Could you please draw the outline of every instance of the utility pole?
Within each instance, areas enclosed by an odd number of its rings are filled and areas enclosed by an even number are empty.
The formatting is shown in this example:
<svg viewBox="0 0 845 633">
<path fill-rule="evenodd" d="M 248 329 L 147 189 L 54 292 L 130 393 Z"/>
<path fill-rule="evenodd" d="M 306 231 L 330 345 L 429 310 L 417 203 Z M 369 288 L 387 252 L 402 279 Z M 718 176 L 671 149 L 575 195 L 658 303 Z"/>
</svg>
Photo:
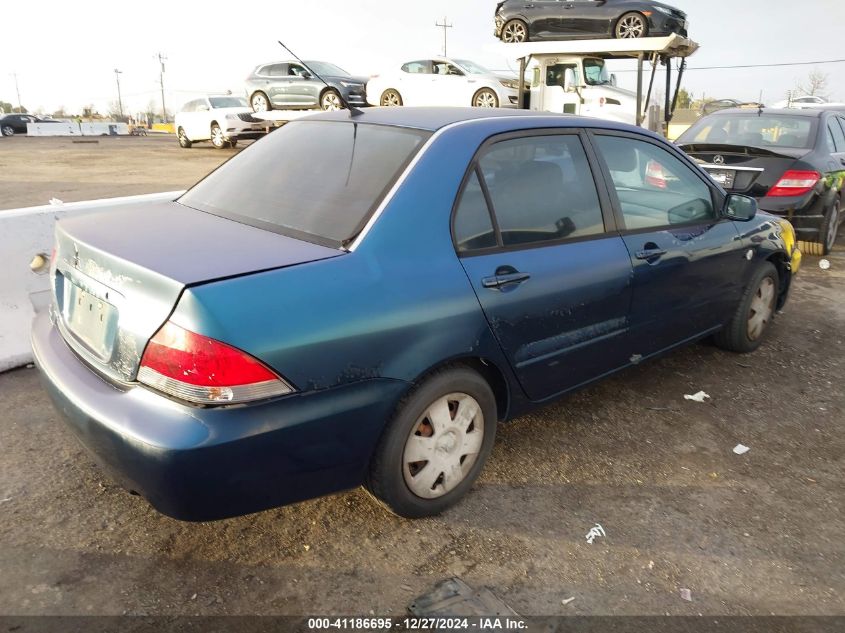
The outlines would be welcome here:
<svg viewBox="0 0 845 633">
<path fill-rule="evenodd" d="M 165 104 L 164 83 L 163 78 L 165 70 L 164 62 L 168 59 L 158 52 L 158 59 L 160 63 L 160 76 L 161 94 L 162 110 L 163 122 L 167 123 L 167 116 Z"/>
<path fill-rule="evenodd" d="M 118 96 L 119 110 L 119 115 L 122 120 L 123 118 L 123 113 L 121 93 L 120 88 L 119 75 L 123 72 L 115 68 L 114 71 L 116 78 Z"/>
<path fill-rule="evenodd" d="M 436 22 L 436 27 L 443 28 L 444 34 L 444 38 L 443 53 L 444 57 L 448 56 L 447 53 L 447 33 L 449 28 L 453 28 L 453 24 L 449 24 L 446 17 L 444 15 L 443 23 Z"/>
<path fill-rule="evenodd" d="M 13 78 L 14 76 L 16 90 L 18 101 L 19 113 L 23 113 L 22 105 L 20 95 L 18 83 L 17 74 L 16 73 L 12 73 Z"/>
</svg>

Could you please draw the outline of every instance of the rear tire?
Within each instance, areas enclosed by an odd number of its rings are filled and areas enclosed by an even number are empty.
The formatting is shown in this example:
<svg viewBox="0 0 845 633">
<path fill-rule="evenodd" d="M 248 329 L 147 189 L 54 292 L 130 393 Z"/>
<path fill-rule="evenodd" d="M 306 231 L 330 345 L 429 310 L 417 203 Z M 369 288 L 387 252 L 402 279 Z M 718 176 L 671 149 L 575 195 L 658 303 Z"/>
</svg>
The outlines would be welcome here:
<svg viewBox="0 0 845 633">
<path fill-rule="evenodd" d="M 841 202 L 838 197 L 828 210 L 823 221 L 823 226 L 819 236 L 819 243 L 821 246 L 821 255 L 828 255 L 834 247 L 837 235 L 841 222 Z"/>
<path fill-rule="evenodd" d="M 497 412 L 494 394 L 484 378 L 469 368 L 457 366 L 437 371 L 413 388 L 402 400 L 381 438 L 373 457 L 365 486 L 390 512 L 406 518 L 419 518 L 438 514 L 456 503 L 470 490 L 492 449 L 497 425 Z"/>
<path fill-rule="evenodd" d="M 775 315 L 779 292 L 779 275 L 774 265 L 766 261 L 757 269 L 745 290 L 735 313 L 724 329 L 713 336 L 715 344 L 725 350 L 741 353 L 751 353 L 760 346 Z"/>
<path fill-rule="evenodd" d="M 3 127 L 2 128 L 2 135 L 5 136 L 9 137 L 14 135 L 15 131 L 13 127 L 9 126 L 5 126 Z"/>
<path fill-rule="evenodd" d="M 648 33 L 648 23 L 646 18 L 641 13 L 635 12 L 630 12 L 625 14 L 618 20 L 614 29 L 615 38 L 620 39 L 637 39 L 647 37 Z"/>
<path fill-rule="evenodd" d="M 500 37 L 501 41 L 505 43 L 523 43 L 529 41 L 529 33 L 527 24 L 523 21 L 519 19 L 508 20 L 503 26 Z"/>
<path fill-rule="evenodd" d="M 189 148 L 192 146 L 192 142 L 188 138 L 183 128 L 181 126 L 177 131 L 177 137 L 180 147 L 185 148 Z"/>
</svg>

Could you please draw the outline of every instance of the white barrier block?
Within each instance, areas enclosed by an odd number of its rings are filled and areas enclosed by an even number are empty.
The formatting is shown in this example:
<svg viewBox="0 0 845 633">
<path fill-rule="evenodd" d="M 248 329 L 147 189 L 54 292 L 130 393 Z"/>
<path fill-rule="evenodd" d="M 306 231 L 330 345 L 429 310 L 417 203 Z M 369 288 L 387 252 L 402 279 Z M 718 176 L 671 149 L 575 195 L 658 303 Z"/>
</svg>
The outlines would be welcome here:
<svg viewBox="0 0 845 633">
<path fill-rule="evenodd" d="M 81 133 L 86 136 L 121 135 L 129 135 L 129 128 L 126 123 L 106 122 L 83 122 L 81 125 Z"/>
<path fill-rule="evenodd" d="M 34 256 L 40 253 L 50 256 L 53 247 L 55 222 L 68 215 L 75 215 L 175 199 L 184 192 L 179 191 L 36 207 L 4 211 L 0 210 L 0 372 L 24 365 L 32 361 L 30 345 L 30 326 L 35 313 L 32 301 L 43 302 L 44 296 L 30 297 L 50 290 L 49 274 L 38 275 L 30 270 L 29 266 Z"/>
<path fill-rule="evenodd" d="M 63 122 L 43 123 L 27 123 L 27 136 L 81 136 L 80 126 L 76 123 L 68 122 Z"/>
</svg>

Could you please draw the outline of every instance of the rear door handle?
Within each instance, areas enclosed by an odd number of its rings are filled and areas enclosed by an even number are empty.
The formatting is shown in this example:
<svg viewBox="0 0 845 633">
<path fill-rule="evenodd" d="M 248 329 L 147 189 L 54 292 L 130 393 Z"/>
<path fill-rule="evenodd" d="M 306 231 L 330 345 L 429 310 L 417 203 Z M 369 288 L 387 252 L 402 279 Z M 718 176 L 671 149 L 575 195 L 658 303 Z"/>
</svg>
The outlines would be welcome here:
<svg viewBox="0 0 845 633">
<path fill-rule="evenodd" d="M 642 260 L 649 260 L 656 259 L 664 255 L 668 252 L 662 249 L 656 248 L 649 248 L 637 252 L 635 255 L 637 259 Z"/>
<path fill-rule="evenodd" d="M 526 273 L 515 272 L 515 273 L 499 275 L 482 279 L 482 283 L 483 287 L 493 289 L 500 289 L 510 285 L 522 283 L 530 279 L 530 275 Z"/>
</svg>

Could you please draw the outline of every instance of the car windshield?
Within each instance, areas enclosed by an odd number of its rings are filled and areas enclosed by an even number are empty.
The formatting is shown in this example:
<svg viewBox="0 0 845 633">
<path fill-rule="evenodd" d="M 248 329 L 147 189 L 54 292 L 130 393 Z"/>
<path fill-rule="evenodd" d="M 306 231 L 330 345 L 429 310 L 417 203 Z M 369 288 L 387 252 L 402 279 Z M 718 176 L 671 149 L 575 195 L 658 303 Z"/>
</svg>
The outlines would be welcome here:
<svg viewBox="0 0 845 633">
<path fill-rule="evenodd" d="M 484 67 L 469 60 L 456 60 L 454 61 L 470 74 L 480 75 L 485 74 L 490 74 L 490 71 Z"/>
<path fill-rule="evenodd" d="M 323 76 L 346 77 L 351 76 L 348 72 L 333 64 L 319 61 L 307 61 L 306 65 L 319 75 Z"/>
<path fill-rule="evenodd" d="M 247 107 L 249 106 L 244 98 L 234 97 L 211 97 L 209 100 L 213 109 L 214 108 Z"/>
<path fill-rule="evenodd" d="M 815 119 L 800 116 L 780 115 L 759 115 L 753 111 L 747 114 L 718 114 L 703 118 L 680 136 L 677 144 L 707 144 L 740 145 L 764 148 L 768 147 L 807 149 L 813 146 Z"/>
<path fill-rule="evenodd" d="M 611 81 L 609 74 L 606 68 L 604 60 L 596 58 L 589 58 L 584 60 L 584 64 L 585 80 L 587 84 L 591 86 L 610 85 Z"/>
<path fill-rule="evenodd" d="M 289 123 L 231 159 L 196 185 L 180 198 L 179 202 L 189 207 L 305 240 L 337 248 L 354 238 L 430 134 L 426 131 L 368 124 L 326 121 L 297 121 Z"/>
</svg>

